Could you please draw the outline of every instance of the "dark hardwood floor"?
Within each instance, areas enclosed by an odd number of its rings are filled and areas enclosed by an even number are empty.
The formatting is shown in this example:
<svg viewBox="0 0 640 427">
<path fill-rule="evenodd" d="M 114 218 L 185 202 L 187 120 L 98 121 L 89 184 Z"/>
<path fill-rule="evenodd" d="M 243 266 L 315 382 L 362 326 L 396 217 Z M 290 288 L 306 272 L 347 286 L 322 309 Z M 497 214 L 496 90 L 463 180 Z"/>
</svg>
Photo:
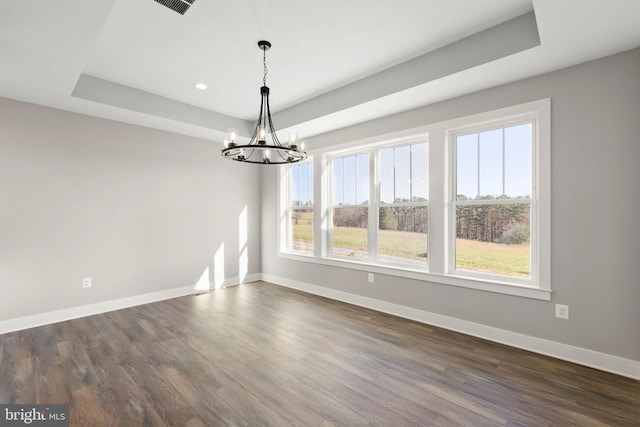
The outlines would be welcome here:
<svg viewBox="0 0 640 427">
<path fill-rule="evenodd" d="M 70 403 L 71 426 L 288 426 L 549 426 L 640 426 L 640 382 L 430 326 L 264 283 L 256 283 L 130 308 L 0 336 L 0 403 Z"/>
</svg>

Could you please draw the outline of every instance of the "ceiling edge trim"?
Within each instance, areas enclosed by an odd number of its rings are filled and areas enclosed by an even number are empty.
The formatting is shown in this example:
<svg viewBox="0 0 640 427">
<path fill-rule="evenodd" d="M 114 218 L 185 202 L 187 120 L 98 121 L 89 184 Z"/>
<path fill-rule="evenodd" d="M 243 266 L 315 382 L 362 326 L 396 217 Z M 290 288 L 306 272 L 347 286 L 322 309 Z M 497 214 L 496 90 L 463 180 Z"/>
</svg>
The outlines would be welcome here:
<svg viewBox="0 0 640 427">
<path fill-rule="evenodd" d="M 77 98 L 164 118 L 223 132 L 228 128 L 236 128 L 242 136 L 249 136 L 252 131 L 251 122 L 213 111 L 174 100 L 110 81 L 82 73 L 70 96 Z"/>
<path fill-rule="evenodd" d="M 527 13 L 395 66 L 375 74 L 287 108 L 273 115 L 273 119 L 283 128 L 289 127 L 338 112 L 454 74 L 539 46 L 540 38 L 535 13 L 532 11 Z"/>
</svg>

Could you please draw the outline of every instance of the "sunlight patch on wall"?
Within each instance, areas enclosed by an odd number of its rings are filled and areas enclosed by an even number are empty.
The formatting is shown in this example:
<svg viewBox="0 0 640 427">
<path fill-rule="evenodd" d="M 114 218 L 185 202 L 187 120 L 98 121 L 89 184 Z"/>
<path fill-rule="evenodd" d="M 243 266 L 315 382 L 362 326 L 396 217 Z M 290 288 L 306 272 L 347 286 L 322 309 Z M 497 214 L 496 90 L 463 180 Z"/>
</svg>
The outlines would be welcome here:
<svg viewBox="0 0 640 427">
<path fill-rule="evenodd" d="M 201 290 L 203 291 L 212 289 L 211 288 L 209 278 L 209 267 L 206 267 L 202 274 L 198 280 L 194 288 L 196 290 Z"/>
<path fill-rule="evenodd" d="M 214 256 L 214 289 L 220 289 L 223 285 L 225 280 L 225 276 L 224 263 L 225 262 L 224 255 L 224 243 L 221 243 Z"/>
<path fill-rule="evenodd" d="M 239 273 L 240 283 L 243 283 L 244 279 L 248 273 L 248 238 L 247 215 L 247 207 L 245 206 L 241 212 L 239 216 Z"/>
</svg>

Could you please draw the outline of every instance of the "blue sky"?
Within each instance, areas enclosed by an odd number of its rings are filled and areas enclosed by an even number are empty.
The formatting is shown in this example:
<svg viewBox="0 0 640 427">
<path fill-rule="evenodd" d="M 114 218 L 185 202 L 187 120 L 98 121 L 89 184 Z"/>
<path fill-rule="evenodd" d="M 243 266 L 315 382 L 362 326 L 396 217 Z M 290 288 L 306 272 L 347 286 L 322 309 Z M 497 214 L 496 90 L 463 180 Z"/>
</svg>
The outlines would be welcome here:
<svg viewBox="0 0 640 427">
<path fill-rule="evenodd" d="M 300 200 L 304 204 L 308 203 L 313 204 L 313 190 L 312 186 L 313 174 L 313 163 L 302 163 L 304 164 L 292 165 L 291 168 L 291 200 L 296 201 Z"/>
<path fill-rule="evenodd" d="M 531 123 L 458 136 L 456 140 L 457 163 L 456 167 L 457 193 L 471 199 L 484 196 L 499 197 L 504 194 L 512 198 L 531 196 Z M 428 171 L 429 155 L 427 142 L 409 146 L 381 149 L 380 154 L 380 200 L 384 203 L 390 203 L 399 198 L 403 199 L 428 198 L 429 178 Z M 333 203 L 350 205 L 363 203 L 369 200 L 369 154 L 360 154 L 333 159 Z M 292 166 L 292 201 L 300 200 L 304 203 L 313 203 L 313 190 L 311 185 L 313 174 L 313 166 L 310 162 Z"/>
<path fill-rule="evenodd" d="M 393 203 L 397 198 L 411 200 L 417 198 L 428 199 L 428 188 L 429 184 L 428 173 L 428 166 L 429 160 L 427 143 L 422 143 L 409 146 L 404 146 L 395 148 L 383 149 L 380 153 L 380 200 L 384 203 Z"/>
<path fill-rule="evenodd" d="M 503 139 L 503 129 L 492 130 L 483 132 L 459 136 L 456 141 L 457 161 L 457 194 L 473 199 L 479 196 L 489 196 L 498 197 L 504 194 L 512 198 L 519 197 L 528 197 L 531 193 L 531 123 L 504 128 L 504 143 Z"/>
<path fill-rule="evenodd" d="M 369 200 L 369 154 L 360 154 L 334 159 L 333 164 L 333 200 L 335 204 L 361 204 Z"/>
</svg>

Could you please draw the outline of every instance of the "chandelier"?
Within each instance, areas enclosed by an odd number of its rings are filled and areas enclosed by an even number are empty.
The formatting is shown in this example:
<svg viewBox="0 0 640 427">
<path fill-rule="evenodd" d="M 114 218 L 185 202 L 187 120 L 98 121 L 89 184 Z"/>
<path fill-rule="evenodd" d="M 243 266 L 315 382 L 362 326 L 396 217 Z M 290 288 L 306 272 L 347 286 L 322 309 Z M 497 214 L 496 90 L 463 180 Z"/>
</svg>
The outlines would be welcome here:
<svg viewBox="0 0 640 427">
<path fill-rule="evenodd" d="M 261 98 L 260 111 L 256 126 L 252 136 L 247 144 L 238 144 L 238 135 L 235 129 L 229 129 L 225 143 L 225 147 L 221 153 L 222 157 L 229 159 L 247 163 L 272 164 L 295 163 L 307 158 L 305 141 L 298 141 L 297 133 L 289 133 L 289 142 L 285 145 L 279 141 L 272 121 L 269 103 L 269 89 L 266 85 L 267 68 L 266 61 L 266 52 L 271 46 L 270 42 L 262 40 L 258 42 L 258 46 L 263 52 L 263 85 L 260 89 Z"/>
</svg>

